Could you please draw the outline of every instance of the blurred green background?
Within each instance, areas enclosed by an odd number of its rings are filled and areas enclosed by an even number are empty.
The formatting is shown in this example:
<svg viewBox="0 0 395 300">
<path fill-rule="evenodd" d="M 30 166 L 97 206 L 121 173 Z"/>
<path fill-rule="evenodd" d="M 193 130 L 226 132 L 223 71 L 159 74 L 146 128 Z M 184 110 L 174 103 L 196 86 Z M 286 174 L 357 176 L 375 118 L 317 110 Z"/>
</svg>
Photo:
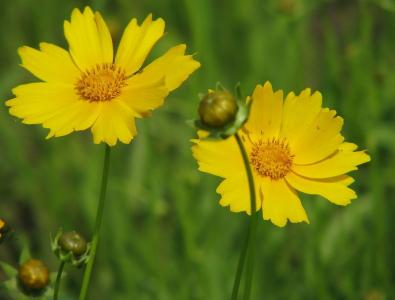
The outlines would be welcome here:
<svg viewBox="0 0 395 300">
<path fill-rule="evenodd" d="M 325 105 L 336 109 L 345 119 L 344 135 L 368 150 L 373 160 L 354 175 L 357 179 L 353 186 L 360 196 L 348 208 L 337 207 L 320 198 L 303 196 L 303 201 L 312 225 L 294 224 L 281 229 L 263 221 L 259 223 L 256 268 L 252 299 L 361 299 L 370 300 L 395 299 L 395 233 L 393 220 L 395 213 L 395 3 L 391 0 L 326 0 L 244 0 L 178 0 L 101 0 L 96 1 L 58 0 L 1 0 L 0 6 L 0 94 L 3 100 L 11 98 L 11 87 L 34 79 L 18 65 L 17 47 L 24 45 L 37 46 L 42 40 L 66 46 L 63 34 L 63 20 L 68 19 L 73 8 L 88 5 L 101 10 L 117 40 L 131 17 L 143 18 L 151 12 L 167 21 L 166 35 L 154 49 L 153 58 L 177 43 L 186 42 L 190 51 L 203 65 L 184 86 L 168 97 L 166 105 L 155 111 L 150 118 L 138 121 L 138 136 L 131 145 L 119 145 L 113 149 L 111 172 L 103 231 L 90 299 L 102 300 L 149 299 L 171 300 L 200 299 L 218 300 L 229 299 L 238 257 L 248 220 L 245 214 L 233 214 L 218 205 L 219 196 L 214 192 L 219 179 L 199 172 L 191 154 L 189 141 L 195 134 L 184 121 L 196 117 L 199 92 L 207 90 L 219 81 L 230 88 L 240 81 L 245 94 L 249 94 L 255 85 L 270 79 L 275 89 L 300 92 L 305 86 L 323 92 Z M 3 104 L 0 111 L 0 217 L 7 219 L 16 232 L 14 241 L 0 245 L 0 259 L 16 266 L 21 246 L 28 243 L 34 256 L 45 260 L 54 272 L 58 263 L 50 250 L 49 235 L 60 227 L 79 230 L 89 237 L 92 228 L 99 190 L 104 145 L 93 145 L 89 131 L 45 141 L 46 131 L 39 126 L 27 126 L 10 116 Z M 76 299 L 82 275 L 81 271 L 68 268 L 61 299 Z M 2 290 L 0 299 L 13 299 Z"/>
</svg>

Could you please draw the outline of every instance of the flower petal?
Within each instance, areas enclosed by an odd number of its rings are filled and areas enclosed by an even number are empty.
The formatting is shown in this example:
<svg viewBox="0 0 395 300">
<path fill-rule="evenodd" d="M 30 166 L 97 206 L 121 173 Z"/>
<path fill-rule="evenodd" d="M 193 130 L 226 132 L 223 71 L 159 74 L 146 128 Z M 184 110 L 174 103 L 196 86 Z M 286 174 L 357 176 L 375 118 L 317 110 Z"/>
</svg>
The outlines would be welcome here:
<svg viewBox="0 0 395 300">
<path fill-rule="evenodd" d="M 122 101 L 125 102 L 130 109 L 135 112 L 136 116 L 142 117 L 148 114 L 152 110 L 162 105 L 164 101 L 164 99 L 168 94 L 168 90 L 165 86 L 164 79 L 153 81 L 149 78 L 147 78 L 141 74 L 138 74 L 131 77 L 128 81 L 128 86 L 122 90 Z"/>
<path fill-rule="evenodd" d="M 101 107 L 98 118 L 92 127 L 92 131 L 94 138 L 94 143 L 98 144 L 104 142 L 111 146 L 117 145 L 116 144 L 119 139 L 123 143 L 128 144 L 137 133 L 135 125 L 135 116 L 131 110 L 119 99 L 114 99 L 111 101 L 101 103 Z"/>
<path fill-rule="evenodd" d="M 350 203 L 352 199 L 354 199 L 357 197 L 355 192 L 347 186 L 353 182 L 353 179 L 351 177 L 344 175 L 323 179 L 312 179 L 300 176 L 290 171 L 286 177 L 287 182 L 296 189 L 304 193 L 309 194 L 313 194 L 320 195 L 328 200 L 333 203 L 339 205 L 346 205 Z"/>
<path fill-rule="evenodd" d="M 71 16 L 71 21 L 64 21 L 64 32 L 70 48 L 70 52 L 75 62 L 81 70 L 87 70 L 98 64 L 113 62 L 113 47 L 111 37 L 108 29 L 104 21 L 99 13 L 94 14 L 90 8 L 86 7 L 82 13 L 79 9 L 74 9 Z"/>
<path fill-rule="evenodd" d="M 11 107 L 10 114 L 23 119 L 23 122 L 27 124 L 42 124 L 43 127 L 51 130 L 47 138 L 62 136 L 78 130 L 83 130 L 91 126 L 97 118 L 97 104 L 81 100 L 76 96 L 72 85 L 57 84 L 51 83 L 44 83 L 40 82 L 27 84 L 16 87 L 13 92 L 17 97 L 6 102 L 6 105 Z"/>
<path fill-rule="evenodd" d="M 241 169 L 240 175 L 227 178 L 221 182 L 216 191 L 222 196 L 219 204 L 225 207 L 229 206 L 230 210 L 233 212 L 245 212 L 251 215 L 251 205 L 249 185 L 248 183 L 247 176 L 244 169 Z M 255 185 L 257 191 L 256 194 L 256 212 L 261 208 L 262 201 L 261 194 L 259 191 L 259 186 L 256 181 Z"/>
<path fill-rule="evenodd" d="M 159 80 L 164 78 L 167 89 L 171 91 L 179 87 L 194 71 L 200 67 L 200 63 L 194 60 L 191 55 L 185 55 L 186 45 L 183 44 L 170 48 L 163 56 L 162 56 L 155 60 L 144 69 L 141 75 L 142 76 L 148 79 L 150 78 Z"/>
<path fill-rule="evenodd" d="M 306 89 L 297 96 L 293 93 L 288 94 L 284 103 L 284 108 L 282 124 L 280 136 L 286 139 L 292 149 L 299 140 L 301 136 L 307 131 L 321 110 L 322 100 L 322 95 L 318 92 L 311 94 L 311 89 Z"/>
<path fill-rule="evenodd" d="M 111 34 L 103 18 L 99 12 L 95 12 L 95 20 L 97 28 L 99 38 L 99 42 L 101 46 L 100 48 L 102 52 L 102 57 L 104 60 L 104 62 L 113 62 L 113 55 L 114 57 L 113 51 L 114 51 L 112 39 Z"/>
<path fill-rule="evenodd" d="M 12 91 L 16 97 L 13 99 L 6 102 L 6 105 L 11 107 L 10 110 L 10 114 L 23 119 L 26 124 L 37 124 L 42 123 L 63 109 L 76 102 L 72 85 L 67 85 L 63 84 L 38 82 L 39 83 L 32 83 L 21 85 L 13 89 Z"/>
<path fill-rule="evenodd" d="M 164 32 L 165 24 L 164 20 L 160 18 L 154 21 L 152 19 L 152 14 L 150 14 L 144 21 L 141 26 L 138 25 L 136 19 L 132 19 L 126 28 L 121 39 L 117 52 L 115 60 L 116 64 L 123 67 L 128 75 L 130 75 L 138 71 L 141 67 L 152 48 L 155 44 L 162 36 Z"/>
<path fill-rule="evenodd" d="M 271 180 L 268 178 L 263 178 L 262 182 L 263 204 L 262 202 L 263 220 L 271 220 L 272 223 L 280 227 L 286 226 L 288 220 L 293 223 L 303 222 L 309 223 L 309 221 L 305 211 L 295 190 L 286 183 L 285 180 Z"/>
<path fill-rule="evenodd" d="M 283 109 L 283 94 L 282 90 L 274 92 L 270 83 L 266 82 L 263 87 L 259 84 L 254 91 L 252 97 L 251 111 L 250 112 L 249 118 L 245 126 L 250 131 L 257 133 L 261 133 L 268 138 L 277 137 L 281 126 Z"/>
<path fill-rule="evenodd" d="M 306 165 L 293 165 L 292 170 L 296 173 L 305 177 L 314 178 L 325 178 L 338 176 L 354 170 L 357 170 L 357 166 L 363 163 L 370 161 L 370 156 L 363 151 L 353 151 L 358 147 L 354 144 L 348 143 L 342 143 L 339 148 L 335 154 L 317 163 Z"/>
<path fill-rule="evenodd" d="M 69 52 L 55 45 L 46 43 L 40 43 L 40 50 L 25 46 L 18 49 L 18 52 L 22 60 L 22 66 L 25 68 L 38 78 L 44 81 L 51 82 L 67 83 L 71 84 L 75 82 L 79 76 L 80 72 L 71 59 Z"/>
<path fill-rule="evenodd" d="M 317 162 L 333 154 L 344 140 L 340 133 L 343 123 L 343 119 L 336 115 L 336 111 L 326 108 L 321 110 L 312 123 L 308 127 L 299 137 L 298 139 L 291 148 L 291 151 L 295 154 L 294 163 L 297 164 L 309 164 Z"/>
<path fill-rule="evenodd" d="M 63 110 L 59 112 L 51 118 L 47 120 L 43 123 L 43 127 L 50 129 L 50 133 L 48 134 L 47 139 L 53 137 L 60 137 L 68 134 L 74 131 L 84 130 L 92 126 L 98 117 L 100 109 L 100 104 L 81 100 L 80 99 Z"/>
<path fill-rule="evenodd" d="M 244 172 L 244 165 L 242 157 L 236 141 L 234 137 L 231 137 L 225 140 L 217 141 L 202 140 L 198 139 L 192 141 L 196 144 L 192 148 L 193 154 L 199 165 L 199 170 L 217 176 L 225 178 L 236 177 L 240 177 Z M 243 181 L 247 180 L 246 176 Z"/>
</svg>

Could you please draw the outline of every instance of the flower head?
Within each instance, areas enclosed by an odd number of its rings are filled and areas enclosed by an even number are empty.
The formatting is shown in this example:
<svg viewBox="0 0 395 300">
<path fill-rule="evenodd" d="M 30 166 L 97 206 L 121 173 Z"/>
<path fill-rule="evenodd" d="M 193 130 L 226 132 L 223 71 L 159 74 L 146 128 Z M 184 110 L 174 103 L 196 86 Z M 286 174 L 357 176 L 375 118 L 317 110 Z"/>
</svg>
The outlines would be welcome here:
<svg viewBox="0 0 395 300">
<path fill-rule="evenodd" d="M 71 263 L 73 266 L 80 267 L 87 263 L 90 257 L 91 244 L 87 242 L 83 236 L 79 233 L 75 231 L 69 231 L 64 233 L 62 229 L 59 229 L 55 237 L 52 241 L 52 250 L 59 260 L 65 263 Z"/>
<path fill-rule="evenodd" d="M 235 118 L 238 109 L 236 100 L 230 92 L 226 91 L 210 91 L 202 100 L 199 107 L 199 112 L 200 118 L 203 124 L 209 127 L 216 128 L 224 127 Z"/>
<path fill-rule="evenodd" d="M 333 110 L 322 108 L 322 96 L 319 92 L 312 93 L 308 88 L 299 95 L 289 93 L 284 101 L 282 91 L 273 91 L 269 82 L 263 86 L 258 85 L 249 101 L 251 101 L 250 115 L 243 128 L 238 132 L 248 153 L 250 166 L 254 177 L 257 210 L 261 209 L 264 220 L 271 220 L 276 226 L 285 226 L 288 220 L 292 222 L 310 222 L 296 191 L 319 195 L 338 205 L 348 205 L 357 195 L 349 186 L 354 180 L 345 173 L 356 170 L 358 165 L 369 161 L 370 157 L 363 151 L 356 151 L 357 145 L 345 141 L 341 133 L 343 119 Z M 193 152 L 201 171 L 224 178 L 217 191 L 222 197 L 219 203 L 223 206 L 229 206 L 232 212 L 250 212 L 249 190 L 246 173 L 238 146 L 234 136 L 222 141 L 212 141 L 204 139 L 194 140 Z M 199 133 L 202 138 L 205 133 Z"/>
<path fill-rule="evenodd" d="M 42 261 L 35 259 L 29 259 L 20 266 L 18 270 L 18 278 L 20 286 L 25 293 L 29 295 L 41 295 L 44 291 L 48 285 L 50 280 L 49 275 L 49 271 Z"/>
<path fill-rule="evenodd" d="M 18 50 L 22 60 L 22 66 L 42 81 L 21 85 L 13 89 L 14 98 L 6 102 L 11 114 L 22 119 L 25 124 L 39 124 L 51 130 L 46 138 L 63 136 L 75 131 L 91 128 L 95 144 L 104 142 L 111 146 L 116 144 L 118 140 L 128 144 L 136 134 L 135 119 L 146 116 L 150 111 L 162 105 L 168 93 L 180 86 L 183 81 L 201 65 L 189 55 L 185 55 L 186 46 L 182 44 L 174 47 L 148 65 L 142 66 L 155 43 L 164 35 L 165 23 L 161 18 L 154 20 L 150 14 L 140 26 L 136 19 L 132 19 L 125 29 L 114 58 L 112 39 L 108 28 L 99 12 L 94 12 L 87 6 L 82 13 L 78 8 L 73 10 L 70 21 L 64 21 L 64 31 L 69 47 L 69 52 L 53 44 L 40 43 L 40 51 L 26 46 Z"/>
</svg>

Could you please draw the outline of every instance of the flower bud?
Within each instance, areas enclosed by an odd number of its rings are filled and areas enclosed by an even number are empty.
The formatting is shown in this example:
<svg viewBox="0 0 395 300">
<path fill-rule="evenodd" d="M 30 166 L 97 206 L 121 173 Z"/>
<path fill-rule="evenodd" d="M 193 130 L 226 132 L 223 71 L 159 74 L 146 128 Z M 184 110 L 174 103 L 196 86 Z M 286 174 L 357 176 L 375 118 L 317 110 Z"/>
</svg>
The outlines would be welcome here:
<svg viewBox="0 0 395 300">
<path fill-rule="evenodd" d="M 238 108 L 236 101 L 232 94 L 227 91 L 218 90 L 218 91 L 209 92 L 202 100 L 199 107 L 199 112 L 200 118 L 202 123 L 207 126 L 213 128 L 219 128 L 223 127 L 231 122 L 235 118 Z"/>
<path fill-rule="evenodd" d="M 34 259 L 30 259 L 24 263 L 19 267 L 18 272 L 18 278 L 20 286 L 25 293 L 35 295 L 43 292 L 49 283 L 49 272 L 48 268 L 44 265 L 42 261 Z"/>
<path fill-rule="evenodd" d="M 61 250 L 65 252 L 66 253 L 71 252 L 76 257 L 78 257 L 86 253 L 87 249 L 87 243 L 85 239 L 78 233 L 76 231 L 73 231 L 69 232 L 63 232 L 58 241 L 58 245 L 60 246 Z"/>
</svg>

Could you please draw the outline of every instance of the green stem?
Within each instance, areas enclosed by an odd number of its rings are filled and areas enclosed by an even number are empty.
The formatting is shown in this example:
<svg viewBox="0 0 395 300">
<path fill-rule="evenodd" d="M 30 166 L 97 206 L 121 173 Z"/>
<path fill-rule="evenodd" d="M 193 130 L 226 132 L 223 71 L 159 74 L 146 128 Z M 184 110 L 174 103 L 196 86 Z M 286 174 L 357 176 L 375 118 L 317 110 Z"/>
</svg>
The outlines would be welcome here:
<svg viewBox="0 0 395 300">
<path fill-rule="evenodd" d="M 232 293 L 231 300 L 237 300 L 240 284 L 244 266 L 247 251 L 248 247 L 249 239 L 250 234 L 248 233 L 245 240 L 240 256 L 238 264 L 235 278 Z"/>
<path fill-rule="evenodd" d="M 246 151 L 242 141 L 239 135 L 235 133 L 235 137 L 241 153 L 246 171 L 249 186 L 250 196 L 250 202 L 251 212 L 250 223 L 245 243 L 242 249 L 238 266 L 235 279 L 232 296 L 231 300 L 236 300 L 237 298 L 240 285 L 241 277 L 243 270 L 246 256 L 248 255 L 247 274 L 244 299 L 247 300 L 250 298 L 252 284 L 253 274 L 254 259 L 255 253 L 254 249 L 256 230 L 256 196 L 253 175 L 250 165 L 249 159 Z"/>
<path fill-rule="evenodd" d="M 244 300 L 249 300 L 251 296 L 252 285 L 254 268 L 255 249 L 256 239 L 256 227 L 258 215 L 256 212 L 253 214 L 251 214 L 250 221 L 250 236 L 248 248 L 249 252 L 248 254 L 248 258 L 246 270 L 247 275 L 246 279 L 244 295 Z"/>
<path fill-rule="evenodd" d="M 54 290 L 54 295 L 53 299 L 56 300 L 58 299 L 58 297 L 60 286 L 61 279 L 65 264 L 65 262 L 63 261 L 61 261 L 57 274 Z"/>
<path fill-rule="evenodd" d="M 100 195 L 97 211 L 92 243 L 89 260 L 86 268 L 84 274 L 79 300 L 85 300 L 87 295 L 91 277 L 98 245 L 99 240 L 105 201 L 107 186 L 108 177 L 110 160 L 110 152 L 111 148 L 106 144 L 102 179 Z"/>
</svg>

